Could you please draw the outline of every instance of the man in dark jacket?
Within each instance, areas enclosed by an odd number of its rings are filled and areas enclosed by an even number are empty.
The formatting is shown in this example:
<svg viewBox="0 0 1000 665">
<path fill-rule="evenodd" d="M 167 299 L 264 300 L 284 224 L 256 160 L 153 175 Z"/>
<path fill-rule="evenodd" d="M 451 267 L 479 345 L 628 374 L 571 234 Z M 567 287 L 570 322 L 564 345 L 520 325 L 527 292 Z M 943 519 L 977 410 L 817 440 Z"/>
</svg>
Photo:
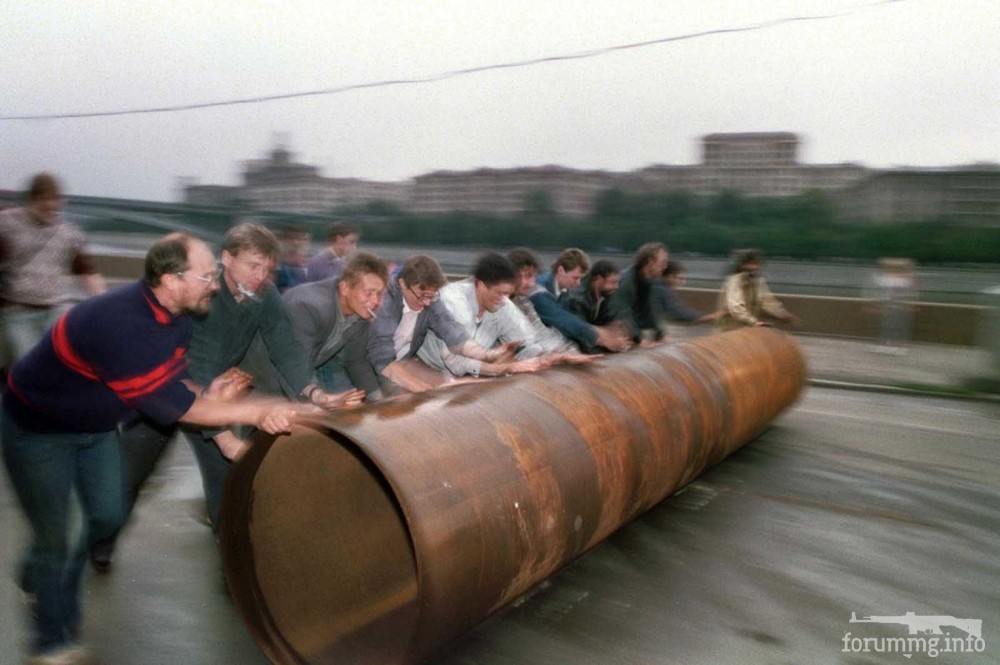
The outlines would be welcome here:
<svg viewBox="0 0 1000 665">
<path fill-rule="evenodd" d="M 569 309 L 568 305 L 572 297 L 570 289 L 579 288 L 581 271 L 586 270 L 589 260 L 580 249 L 565 249 L 553 265 L 552 271 L 540 279 L 555 287 L 559 293 L 558 297 L 552 290 L 541 283 L 531 289 L 539 264 L 531 251 L 521 248 L 512 251 L 509 256 L 519 273 L 520 279 L 519 293 L 527 289 L 532 311 L 543 325 L 555 330 L 585 351 L 592 352 L 604 349 L 611 351 L 622 351 L 628 348 L 629 341 L 615 329 L 593 324 Z M 531 313 L 526 312 L 526 316 L 531 320 Z"/>
<path fill-rule="evenodd" d="M 660 279 L 669 262 L 667 247 L 661 243 L 651 242 L 643 245 L 638 249 L 633 264 L 622 274 L 619 287 L 612 297 L 609 306 L 609 311 L 613 320 L 622 322 L 631 338 L 637 342 L 648 342 L 659 339 L 665 335 L 666 315 L 659 300 L 654 297 L 654 284 Z"/>
<path fill-rule="evenodd" d="M 610 297 L 617 291 L 620 281 L 620 272 L 617 266 L 610 260 L 603 259 L 596 261 L 578 288 L 573 290 L 566 299 L 565 305 L 568 310 L 589 323 L 596 326 L 606 325 L 612 321 L 609 311 Z"/>
</svg>

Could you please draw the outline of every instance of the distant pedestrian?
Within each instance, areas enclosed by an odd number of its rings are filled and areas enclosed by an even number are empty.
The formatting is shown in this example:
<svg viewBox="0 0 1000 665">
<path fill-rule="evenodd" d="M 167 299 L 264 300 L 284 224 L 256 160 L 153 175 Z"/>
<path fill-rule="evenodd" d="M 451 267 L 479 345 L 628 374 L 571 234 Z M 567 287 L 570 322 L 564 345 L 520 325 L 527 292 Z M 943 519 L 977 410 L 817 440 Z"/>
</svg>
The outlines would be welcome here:
<svg viewBox="0 0 1000 665">
<path fill-rule="evenodd" d="M 758 250 L 748 249 L 735 252 L 732 271 L 725 281 L 719 296 L 718 307 L 720 314 L 716 324 L 723 330 L 731 330 L 744 327 L 769 325 L 768 317 L 794 325 L 798 323 L 798 318 L 784 308 L 778 299 L 771 293 L 761 272 L 762 256 Z"/>
<path fill-rule="evenodd" d="M 306 280 L 312 282 L 339 277 L 342 273 L 350 256 L 357 250 L 360 234 L 358 227 L 348 222 L 339 222 L 332 225 L 328 233 L 328 245 L 311 259 L 307 263 Z"/>
<path fill-rule="evenodd" d="M 311 238 L 310 234 L 305 228 L 298 226 L 287 226 L 280 229 L 277 235 L 281 246 L 278 264 L 275 270 L 274 283 L 280 294 L 288 289 L 307 281 L 307 268 Z"/>
<path fill-rule="evenodd" d="M 903 258 L 884 258 L 879 261 L 879 269 L 873 278 L 873 298 L 877 303 L 879 314 L 879 351 L 901 355 L 907 352 L 906 344 L 911 340 L 913 312 L 913 302 L 917 296 L 917 287 L 912 260 Z"/>
<path fill-rule="evenodd" d="M 41 339 L 45 332 L 65 310 L 74 298 L 72 277 L 78 277 L 87 294 L 95 295 L 105 291 L 105 281 L 97 271 L 90 256 L 85 250 L 85 237 L 78 227 L 64 221 L 60 212 L 63 204 L 61 189 L 57 180 L 49 173 L 40 173 L 33 177 L 28 188 L 26 206 L 0 211 L 0 299 L 3 305 L 2 313 L 3 335 L 10 362 L 20 359 Z"/>
</svg>

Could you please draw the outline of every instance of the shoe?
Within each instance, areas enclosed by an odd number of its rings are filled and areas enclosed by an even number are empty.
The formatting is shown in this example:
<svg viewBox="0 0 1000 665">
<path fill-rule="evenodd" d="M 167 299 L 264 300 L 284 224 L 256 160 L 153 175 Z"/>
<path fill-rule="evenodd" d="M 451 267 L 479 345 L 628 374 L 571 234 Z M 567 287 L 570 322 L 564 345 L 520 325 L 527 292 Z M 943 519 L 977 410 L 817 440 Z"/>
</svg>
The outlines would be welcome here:
<svg viewBox="0 0 1000 665">
<path fill-rule="evenodd" d="M 26 665 L 99 665 L 98 661 L 92 652 L 88 649 L 79 645 L 67 645 L 47 652 L 30 657 L 26 662 Z"/>
<path fill-rule="evenodd" d="M 113 546 L 102 544 L 97 544 L 89 551 L 89 560 L 94 571 L 99 574 L 105 574 L 109 572 L 112 566 L 113 558 Z"/>
</svg>

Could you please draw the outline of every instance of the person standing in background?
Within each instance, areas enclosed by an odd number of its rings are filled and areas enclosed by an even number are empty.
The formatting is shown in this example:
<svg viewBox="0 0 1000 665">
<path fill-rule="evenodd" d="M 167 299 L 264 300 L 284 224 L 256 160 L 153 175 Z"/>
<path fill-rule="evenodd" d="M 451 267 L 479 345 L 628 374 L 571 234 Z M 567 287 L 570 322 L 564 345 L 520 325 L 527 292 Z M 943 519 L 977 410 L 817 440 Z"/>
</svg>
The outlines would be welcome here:
<svg viewBox="0 0 1000 665">
<path fill-rule="evenodd" d="M 61 211 L 63 203 L 60 185 L 50 173 L 39 173 L 30 180 L 25 207 L 0 211 L 0 296 L 3 304 L 2 319 L 7 365 L 21 358 L 41 339 L 45 332 L 70 304 L 73 298 L 72 277 L 77 276 L 88 295 L 97 295 L 106 289 L 105 280 L 96 270 L 90 257 L 85 251 L 85 237 L 77 226 L 63 221 Z"/>
<path fill-rule="evenodd" d="M 287 226 L 280 229 L 277 235 L 281 246 L 278 265 L 275 270 L 274 283 L 280 294 L 288 289 L 307 281 L 307 267 L 311 238 L 308 231 L 300 226 Z"/>
<path fill-rule="evenodd" d="M 340 277 L 350 256 L 357 250 L 360 234 L 357 226 L 348 222 L 339 222 L 331 225 L 328 236 L 328 246 L 309 260 L 306 270 L 306 280 L 311 282 Z"/>
<path fill-rule="evenodd" d="M 879 346 L 875 349 L 880 352 L 905 356 L 907 352 L 906 344 L 910 341 L 912 330 L 913 308 L 912 302 L 917 298 L 917 289 L 912 260 L 900 258 L 883 258 L 878 261 L 879 270 L 873 277 L 873 298 L 877 304 L 879 315 Z"/>
</svg>

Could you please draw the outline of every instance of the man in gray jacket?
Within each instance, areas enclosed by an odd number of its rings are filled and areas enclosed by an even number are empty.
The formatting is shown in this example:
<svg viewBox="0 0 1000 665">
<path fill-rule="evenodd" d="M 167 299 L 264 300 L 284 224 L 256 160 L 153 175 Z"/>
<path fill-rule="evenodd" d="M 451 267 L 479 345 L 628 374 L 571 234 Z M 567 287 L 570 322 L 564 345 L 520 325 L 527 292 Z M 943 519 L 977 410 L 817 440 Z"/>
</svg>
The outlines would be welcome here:
<svg viewBox="0 0 1000 665">
<path fill-rule="evenodd" d="M 404 362 L 415 358 L 429 331 L 438 337 L 452 353 L 486 363 L 488 374 L 491 367 L 500 370 L 505 362 L 513 359 L 516 344 L 509 344 L 490 349 L 485 348 L 473 341 L 463 327 L 459 325 L 438 297 L 438 292 L 446 283 L 446 279 L 437 262 L 429 256 L 419 255 L 408 258 L 403 265 L 397 278 L 390 284 L 385 298 L 372 324 L 368 339 L 367 351 L 368 359 L 376 372 L 384 393 L 396 392 L 401 388 L 415 393 L 432 388 L 409 370 Z"/>
<path fill-rule="evenodd" d="M 284 302 L 295 338 L 305 351 L 305 360 L 313 371 L 334 360 L 354 386 L 374 396 L 380 386 L 367 359 L 369 328 L 382 299 L 388 278 L 387 268 L 379 258 L 369 253 L 357 253 L 347 264 L 341 276 L 304 284 L 289 289 L 284 295 Z M 331 391 L 339 377 L 334 377 L 334 383 L 322 387 Z"/>
</svg>

